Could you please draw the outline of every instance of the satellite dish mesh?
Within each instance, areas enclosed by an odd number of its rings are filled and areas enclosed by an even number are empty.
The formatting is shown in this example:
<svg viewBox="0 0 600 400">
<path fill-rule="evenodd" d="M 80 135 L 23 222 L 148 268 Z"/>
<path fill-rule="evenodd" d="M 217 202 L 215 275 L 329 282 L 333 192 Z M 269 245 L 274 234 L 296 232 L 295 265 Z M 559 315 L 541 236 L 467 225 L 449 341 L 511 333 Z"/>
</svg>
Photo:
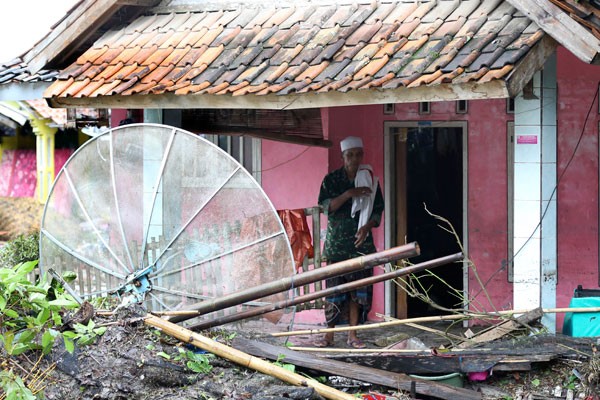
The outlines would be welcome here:
<svg viewBox="0 0 600 400">
<path fill-rule="evenodd" d="M 61 274 L 67 271 L 74 271 L 78 276 L 71 286 L 82 299 L 107 296 L 124 288 L 133 275 L 146 275 L 151 289 L 145 294 L 145 305 L 150 310 L 181 310 L 192 304 L 293 275 L 294 264 L 289 242 L 277 213 L 259 185 L 239 163 L 218 147 L 201 137 L 176 128 L 151 124 L 134 124 L 112 129 L 88 141 L 74 153 L 57 176 L 44 210 L 40 242 L 40 266 L 43 272 L 51 268 Z M 241 309 L 284 299 L 289 295 L 285 292 L 201 317 L 200 320 L 237 312 Z M 282 313 L 269 313 L 266 318 L 276 322 Z"/>
</svg>

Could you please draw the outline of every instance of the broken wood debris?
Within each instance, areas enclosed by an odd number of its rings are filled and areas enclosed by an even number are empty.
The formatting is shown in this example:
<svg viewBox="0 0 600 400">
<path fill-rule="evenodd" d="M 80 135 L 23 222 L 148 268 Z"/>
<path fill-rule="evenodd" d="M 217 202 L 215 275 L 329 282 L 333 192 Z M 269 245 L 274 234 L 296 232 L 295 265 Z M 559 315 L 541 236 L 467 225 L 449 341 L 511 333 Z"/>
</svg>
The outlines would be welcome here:
<svg viewBox="0 0 600 400">
<path fill-rule="evenodd" d="M 452 386 L 441 383 L 410 377 L 406 374 L 388 371 L 350 363 L 320 357 L 310 356 L 283 347 L 236 337 L 233 343 L 235 347 L 255 356 L 276 360 L 284 357 L 285 362 L 301 367 L 358 380 L 402 390 L 409 391 L 414 388 L 416 393 L 443 399 L 453 400 L 455 399 L 474 400 L 483 398 L 481 394 L 472 390 Z"/>
<path fill-rule="evenodd" d="M 377 349 L 348 349 L 296 347 L 292 346 L 289 350 L 319 352 L 328 355 L 318 358 L 318 363 L 322 363 L 322 359 L 345 362 L 349 364 L 367 367 L 377 371 L 396 373 L 437 376 L 459 372 L 464 374 L 481 373 L 491 373 L 495 371 L 515 372 L 520 371 L 530 371 L 535 363 L 549 362 L 560 358 L 573 359 L 592 358 L 591 349 L 588 343 L 578 350 L 575 346 L 566 346 L 554 335 L 543 335 L 537 334 L 531 338 L 522 334 L 523 327 L 530 333 L 532 323 L 540 319 L 546 311 L 557 311 L 538 308 L 526 312 L 516 318 L 511 317 L 517 313 L 513 310 L 502 313 L 478 314 L 497 319 L 501 315 L 503 319 L 488 329 L 480 331 L 470 339 L 462 338 L 462 342 L 456 340 L 459 336 L 412 323 L 402 319 L 403 324 L 427 331 L 447 338 L 458 345 L 445 348 L 434 348 L 413 350 L 389 348 Z M 473 315 L 452 315 L 428 318 L 434 321 L 472 317 Z M 306 330 L 293 333 L 311 334 L 335 330 L 348 330 L 348 327 L 338 329 Z M 287 336 L 292 332 L 286 332 L 272 336 Z M 388 323 L 380 323 L 377 327 L 385 327 Z M 517 329 L 521 336 L 514 339 Z M 501 340 L 509 335 L 511 340 Z M 492 347 L 472 347 L 487 345 Z"/>
<path fill-rule="evenodd" d="M 542 308 L 536 308 L 521 315 L 515 319 L 503 321 L 495 325 L 491 328 L 487 330 L 481 331 L 463 342 L 457 345 L 458 348 L 466 348 L 478 344 L 492 341 L 493 340 L 498 339 L 539 319 L 544 315 Z"/>
</svg>

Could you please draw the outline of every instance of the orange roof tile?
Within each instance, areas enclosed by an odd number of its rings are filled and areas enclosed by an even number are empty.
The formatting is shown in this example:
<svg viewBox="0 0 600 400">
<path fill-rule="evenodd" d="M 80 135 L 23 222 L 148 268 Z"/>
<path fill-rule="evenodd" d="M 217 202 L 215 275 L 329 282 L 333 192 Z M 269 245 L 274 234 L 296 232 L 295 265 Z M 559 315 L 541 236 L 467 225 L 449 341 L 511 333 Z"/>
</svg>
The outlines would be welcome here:
<svg viewBox="0 0 600 400">
<path fill-rule="evenodd" d="M 279 94 L 395 88 L 401 86 L 435 85 L 469 81 L 485 82 L 495 79 L 507 79 L 509 72 L 543 36 L 544 32 L 505 1 L 403 1 L 370 2 L 360 0 L 352 4 L 341 3 L 300 5 L 288 2 L 219 10 L 203 7 L 203 1 L 180 10 L 164 5 L 118 30 L 109 31 L 60 75 L 58 79 L 45 93 L 46 97 L 129 95 L 139 93 L 162 93 L 249 96 Z"/>
</svg>

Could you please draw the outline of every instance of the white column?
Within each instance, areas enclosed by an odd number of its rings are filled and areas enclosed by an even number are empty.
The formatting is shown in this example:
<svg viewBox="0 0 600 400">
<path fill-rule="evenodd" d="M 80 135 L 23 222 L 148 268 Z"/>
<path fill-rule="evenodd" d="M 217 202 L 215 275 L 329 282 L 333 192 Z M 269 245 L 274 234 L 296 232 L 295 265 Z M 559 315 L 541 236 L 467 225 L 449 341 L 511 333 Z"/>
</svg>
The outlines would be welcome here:
<svg viewBox="0 0 600 400">
<path fill-rule="evenodd" d="M 554 307 L 556 297 L 556 195 L 553 191 L 556 184 L 556 91 L 555 58 L 551 57 L 545 66 L 544 71 L 536 73 L 533 79 L 533 90 L 524 90 L 515 100 L 514 181 L 514 288 L 513 298 L 515 309 L 529 309 L 537 307 Z M 555 329 L 554 316 L 548 316 L 544 323 L 550 329 Z"/>
</svg>

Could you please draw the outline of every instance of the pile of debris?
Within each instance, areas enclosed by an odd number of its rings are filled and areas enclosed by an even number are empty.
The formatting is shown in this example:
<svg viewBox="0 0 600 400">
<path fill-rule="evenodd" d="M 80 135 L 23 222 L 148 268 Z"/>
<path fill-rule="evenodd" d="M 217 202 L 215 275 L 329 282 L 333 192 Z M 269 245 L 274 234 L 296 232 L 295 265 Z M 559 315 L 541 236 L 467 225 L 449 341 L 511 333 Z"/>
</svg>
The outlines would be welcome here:
<svg viewBox="0 0 600 400">
<path fill-rule="evenodd" d="M 91 345 L 76 347 L 75 353 L 68 353 L 59 343 L 49 357 L 36 361 L 20 358 L 21 368 L 39 371 L 45 385 L 44 394 L 47 399 L 185 399 L 350 399 L 359 396 L 365 399 L 530 399 L 596 399 L 600 360 L 595 347 L 595 340 L 544 334 L 523 334 L 523 326 L 534 329 L 540 310 L 526 314 L 515 320 L 504 321 L 457 343 L 455 334 L 438 330 L 429 325 L 418 325 L 409 330 L 401 324 L 363 334 L 368 349 L 291 347 L 279 342 L 282 336 L 298 334 L 297 338 L 311 338 L 317 330 L 268 334 L 226 330 L 220 327 L 199 334 L 138 310 L 95 314 L 95 327 L 107 327 L 106 332 Z M 412 333 L 423 328 L 438 338 L 434 347 L 426 338 Z M 521 323 L 518 329 L 508 329 L 514 323 Z M 443 340 L 449 343 L 448 347 L 439 345 Z"/>
</svg>

